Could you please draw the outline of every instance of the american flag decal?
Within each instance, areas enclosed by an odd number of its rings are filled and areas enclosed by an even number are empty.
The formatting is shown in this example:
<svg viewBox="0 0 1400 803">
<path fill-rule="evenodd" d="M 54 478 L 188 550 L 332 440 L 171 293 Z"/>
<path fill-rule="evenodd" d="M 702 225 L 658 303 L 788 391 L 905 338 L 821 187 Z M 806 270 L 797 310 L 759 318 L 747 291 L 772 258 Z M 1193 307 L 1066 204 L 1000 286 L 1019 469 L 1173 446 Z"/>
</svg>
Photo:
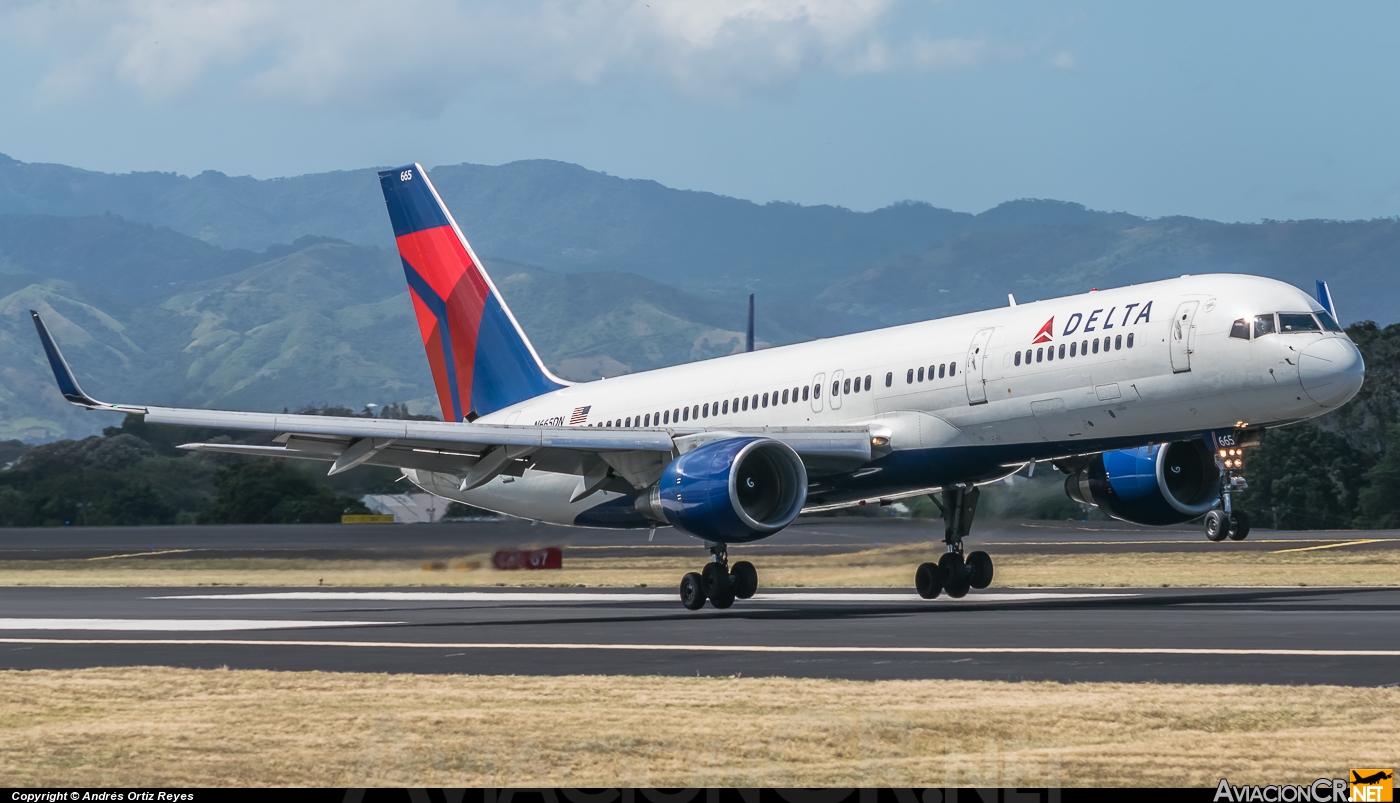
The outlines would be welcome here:
<svg viewBox="0 0 1400 803">
<path fill-rule="evenodd" d="M 582 406 L 574 409 L 569 420 L 569 425 L 578 425 L 586 422 L 588 414 L 592 406 Z"/>
</svg>

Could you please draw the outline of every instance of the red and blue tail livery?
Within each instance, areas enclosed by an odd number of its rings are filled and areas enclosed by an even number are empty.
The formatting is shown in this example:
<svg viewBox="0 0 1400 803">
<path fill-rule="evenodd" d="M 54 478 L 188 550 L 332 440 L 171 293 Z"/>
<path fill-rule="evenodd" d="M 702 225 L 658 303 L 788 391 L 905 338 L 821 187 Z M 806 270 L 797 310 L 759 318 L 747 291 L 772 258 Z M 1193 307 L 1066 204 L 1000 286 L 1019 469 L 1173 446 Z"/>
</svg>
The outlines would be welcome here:
<svg viewBox="0 0 1400 803">
<path fill-rule="evenodd" d="M 421 165 L 415 164 L 378 173 L 445 421 L 471 420 L 566 385 L 548 372 L 458 228 Z"/>
</svg>

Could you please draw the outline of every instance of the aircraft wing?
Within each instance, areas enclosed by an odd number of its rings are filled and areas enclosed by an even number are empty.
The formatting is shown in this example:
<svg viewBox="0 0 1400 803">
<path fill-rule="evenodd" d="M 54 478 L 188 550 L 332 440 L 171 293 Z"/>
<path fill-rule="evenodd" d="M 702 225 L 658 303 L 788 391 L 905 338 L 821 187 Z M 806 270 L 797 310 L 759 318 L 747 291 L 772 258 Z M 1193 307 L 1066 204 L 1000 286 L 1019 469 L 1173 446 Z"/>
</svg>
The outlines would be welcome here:
<svg viewBox="0 0 1400 803">
<path fill-rule="evenodd" d="M 478 487 L 501 475 L 519 476 L 526 468 L 584 476 L 594 490 L 612 487 L 623 492 L 651 485 L 674 456 L 720 438 L 756 434 L 785 442 L 797 452 L 810 472 L 816 475 L 853 470 L 875 458 L 889 440 L 869 427 L 676 428 L 646 429 L 508 425 L 224 411 L 99 402 L 82 390 L 38 313 L 30 311 L 62 395 L 71 403 L 85 408 L 141 415 L 147 423 L 271 433 L 277 446 L 212 443 L 184 444 L 180 449 L 331 462 L 330 475 L 364 464 L 445 472 L 459 475 L 463 490 Z"/>
</svg>

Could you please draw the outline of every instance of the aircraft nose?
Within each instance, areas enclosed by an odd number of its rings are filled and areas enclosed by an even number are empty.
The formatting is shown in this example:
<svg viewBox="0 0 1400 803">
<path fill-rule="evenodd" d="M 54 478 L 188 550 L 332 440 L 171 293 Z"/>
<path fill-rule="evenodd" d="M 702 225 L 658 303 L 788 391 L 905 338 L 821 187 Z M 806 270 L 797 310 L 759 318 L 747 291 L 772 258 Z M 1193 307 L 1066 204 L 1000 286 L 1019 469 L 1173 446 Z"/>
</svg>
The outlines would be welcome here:
<svg viewBox="0 0 1400 803">
<path fill-rule="evenodd" d="M 1298 362 L 1300 379 L 1304 390 L 1311 399 L 1324 406 L 1333 407 L 1339 406 L 1353 397 L 1362 385 L 1365 372 L 1364 361 L 1355 345 L 1343 338 L 1326 338 L 1310 345 L 1301 354 Z"/>
</svg>

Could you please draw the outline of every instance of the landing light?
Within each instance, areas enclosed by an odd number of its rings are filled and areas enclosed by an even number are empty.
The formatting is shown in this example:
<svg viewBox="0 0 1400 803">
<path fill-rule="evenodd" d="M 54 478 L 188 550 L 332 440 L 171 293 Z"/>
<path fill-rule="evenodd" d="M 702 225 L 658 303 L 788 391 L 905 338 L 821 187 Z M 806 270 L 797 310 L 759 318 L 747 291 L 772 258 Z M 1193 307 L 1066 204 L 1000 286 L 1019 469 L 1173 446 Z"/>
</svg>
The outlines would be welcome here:
<svg viewBox="0 0 1400 803">
<path fill-rule="evenodd" d="M 882 436 L 875 436 L 871 438 L 871 445 L 877 447 L 887 446 L 890 441 L 888 437 Z"/>
</svg>

